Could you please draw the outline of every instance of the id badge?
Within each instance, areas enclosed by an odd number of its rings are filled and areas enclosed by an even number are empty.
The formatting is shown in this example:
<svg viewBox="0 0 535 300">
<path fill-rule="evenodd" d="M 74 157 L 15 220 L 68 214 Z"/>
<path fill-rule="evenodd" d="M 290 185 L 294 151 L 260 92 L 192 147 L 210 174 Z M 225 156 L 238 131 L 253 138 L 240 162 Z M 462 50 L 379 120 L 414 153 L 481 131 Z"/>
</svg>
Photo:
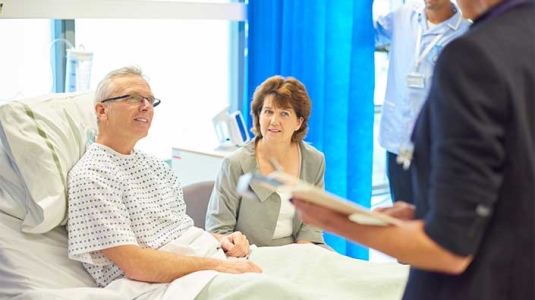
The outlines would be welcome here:
<svg viewBox="0 0 535 300">
<path fill-rule="evenodd" d="M 424 80 L 424 75 L 420 73 L 413 72 L 408 74 L 407 75 L 407 83 L 408 87 L 415 88 L 423 88 L 425 87 Z"/>
</svg>

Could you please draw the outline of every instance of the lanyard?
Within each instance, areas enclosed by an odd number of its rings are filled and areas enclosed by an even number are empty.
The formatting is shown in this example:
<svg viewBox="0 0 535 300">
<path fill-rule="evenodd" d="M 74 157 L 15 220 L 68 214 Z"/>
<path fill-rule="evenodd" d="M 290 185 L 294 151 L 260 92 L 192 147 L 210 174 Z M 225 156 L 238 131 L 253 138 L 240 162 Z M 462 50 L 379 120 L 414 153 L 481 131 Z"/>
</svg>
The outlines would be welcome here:
<svg viewBox="0 0 535 300">
<path fill-rule="evenodd" d="M 417 42 L 416 40 L 415 54 L 420 56 L 416 57 L 415 66 L 415 71 L 417 71 L 419 66 L 419 65 L 425 56 L 428 55 L 431 50 L 439 41 L 444 35 L 446 33 L 442 33 L 436 36 L 431 42 L 423 51 L 424 52 L 420 53 L 421 49 L 421 41 L 423 29 L 420 23 L 418 26 Z M 457 29 L 460 24 L 462 18 L 463 17 L 459 16 L 457 23 L 455 27 Z"/>
<path fill-rule="evenodd" d="M 438 42 L 444 35 L 444 33 L 437 35 L 431 42 L 424 50 L 421 54 L 420 51 L 421 45 L 422 30 L 422 26 L 420 24 L 418 30 L 418 35 L 417 37 L 415 54 L 416 54 L 420 53 L 419 57 L 416 58 L 415 65 L 415 71 L 417 71 L 420 63 L 423 59 L 431 50 Z"/>
</svg>

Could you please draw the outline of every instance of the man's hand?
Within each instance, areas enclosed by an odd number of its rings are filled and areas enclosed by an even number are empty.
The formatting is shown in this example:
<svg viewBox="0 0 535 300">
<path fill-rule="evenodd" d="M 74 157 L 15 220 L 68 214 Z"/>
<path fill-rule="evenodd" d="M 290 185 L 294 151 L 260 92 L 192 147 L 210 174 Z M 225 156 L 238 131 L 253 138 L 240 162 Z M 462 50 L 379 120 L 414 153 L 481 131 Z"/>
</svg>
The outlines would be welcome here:
<svg viewBox="0 0 535 300">
<path fill-rule="evenodd" d="M 392 207 L 387 207 L 377 208 L 373 210 L 402 220 L 414 220 L 415 206 L 406 202 L 400 201 L 398 201 L 394 203 Z"/>
<path fill-rule="evenodd" d="M 249 242 L 245 235 L 238 231 L 236 231 L 229 235 L 221 237 L 220 241 L 222 249 L 224 250 L 227 256 L 236 257 L 246 257 L 249 253 Z"/>
<path fill-rule="evenodd" d="M 234 259 L 221 261 L 221 265 L 217 269 L 217 271 L 224 273 L 240 274 L 243 273 L 262 273 L 262 269 L 251 261 L 247 259 L 243 258 L 237 258 L 239 259 Z"/>
</svg>

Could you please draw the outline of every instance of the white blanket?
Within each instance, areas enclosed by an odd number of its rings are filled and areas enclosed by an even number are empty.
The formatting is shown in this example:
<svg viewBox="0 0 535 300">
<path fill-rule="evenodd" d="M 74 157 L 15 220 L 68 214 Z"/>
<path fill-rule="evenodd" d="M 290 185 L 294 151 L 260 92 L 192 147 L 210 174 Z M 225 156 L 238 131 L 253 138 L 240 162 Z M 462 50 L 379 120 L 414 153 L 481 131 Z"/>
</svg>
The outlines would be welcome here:
<svg viewBox="0 0 535 300">
<path fill-rule="evenodd" d="M 373 263 L 350 258 L 314 245 L 295 244 L 281 247 L 253 247 L 249 259 L 262 267 L 263 273 L 230 274 L 218 273 L 214 271 L 202 271 L 193 273 L 178 279 L 169 284 L 151 284 L 123 279 L 117 280 L 104 289 L 92 288 L 82 288 L 62 290 L 45 290 L 33 291 L 17 297 L 17 299 L 82 299 L 86 300 L 99 299 L 105 300 L 128 299 L 285 299 L 345 299 L 396 300 L 401 298 L 408 275 L 409 267 L 395 263 Z M 179 239 L 160 249 L 185 255 L 192 255 L 225 259 L 224 253 L 218 249 L 218 243 L 211 235 L 198 228 L 191 229 Z"/>
<path fill-rule="evenodd" d="M 244 274 L 238 275 L 220 274 L 211 281 L 196 298 L 200 300 L 207 299 L 347 299 L 396 300 L 401 298 L 406 282 L 409 270 L 408 266 L 392 263 L 374 263 L 350 258 L 314 245 L 295 244 L 281 247 L 266 247 L 256 248 L 249 258 L 263 268 L 263 274 Z"/>
<path fill-rule="evenodd" d="M 179 278 L 168 284 L 153 284 L 137 282 L 124 278 L 113 282 L 105 288 L 105 289 L 119 292 L 126 299 L 138 299 L 189 300 L 194 299 L 201 291 L 219 272 L 213 271 L 199 271 Z M 212 235 L 201 229 L 196 227 L 192 227 L 181 236 L 181 237 L 159 249 L 161 251 L 166 251 L 186 256 L 208 257 L 218 259 L 227 259 L 217 240 Z"/>
</svg>

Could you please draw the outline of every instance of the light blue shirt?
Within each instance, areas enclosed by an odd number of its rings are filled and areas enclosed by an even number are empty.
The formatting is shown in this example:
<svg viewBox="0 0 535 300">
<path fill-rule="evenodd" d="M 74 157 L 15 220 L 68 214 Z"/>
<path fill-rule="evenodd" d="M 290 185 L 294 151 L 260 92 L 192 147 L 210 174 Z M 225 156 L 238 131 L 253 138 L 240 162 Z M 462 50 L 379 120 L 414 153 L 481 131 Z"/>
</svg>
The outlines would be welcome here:
<svg viewBox="0 0 535 300">
<path fill-rule="evenodd" d="M 379 18 L 374 24 L 376 31 L 376 45 L 385 45 L 390 44 L 388 74 L 385 99 L 383 104 L 379 138 L 380 145 L 388 151 L 398 154 L 400 149 L 409 145 L 411 134 L 417 117 L 425 101 L 432 81 L 433 69 L 440 51 L 448 42 L 461 35 L 469 28 L 470 22 L 463 18 L 458 8 L 452 3 L 455 13 L 452 17 L 430 29 L 427 22 L 424 4 L 408 4 L 385 16 Z M 407 75 L 412 72 L 421 73 L 424 77 L 424 88 L 413 88 L 407 86 Z M 415 63 L 418 56 L 442 33 L 442 36 L 420 63 L 415 71 Z M 421 38 L 420 53 L 416 53 L 418 36 L 418 32 L 422 33 Z"/>
</svg>

